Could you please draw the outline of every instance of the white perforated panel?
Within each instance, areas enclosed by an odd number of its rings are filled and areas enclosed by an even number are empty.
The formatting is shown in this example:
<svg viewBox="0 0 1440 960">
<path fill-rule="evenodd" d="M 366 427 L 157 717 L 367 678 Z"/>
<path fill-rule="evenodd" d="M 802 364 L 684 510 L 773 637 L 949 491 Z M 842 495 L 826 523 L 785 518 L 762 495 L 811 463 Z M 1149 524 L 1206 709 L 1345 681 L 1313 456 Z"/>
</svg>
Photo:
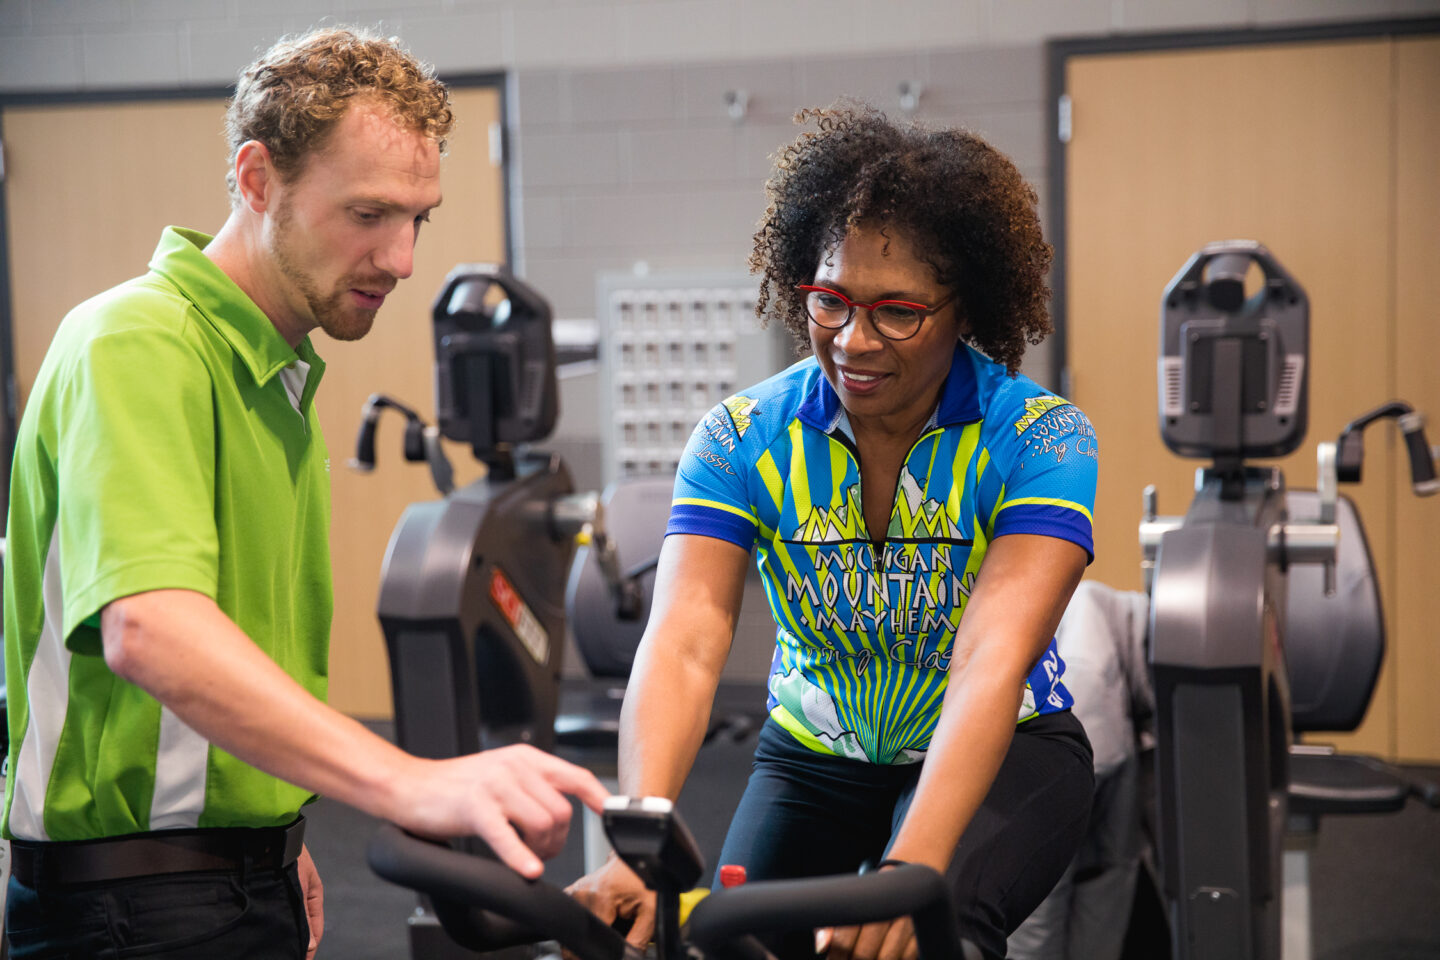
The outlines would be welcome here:
<svg viewBox="0 0 1440 960">
<path fill-rule="evenodd" d="M 599 354 L 603 400 L 609 408 L 601 423 L 606 435 L 606 480 L 674 471 L 695 423 L 716 403 L 779 370 L 787 361 L 787 337 L 781 329 L 763 330 L 754 315 L 756 280 L 745 276 L 661 275 L 601 275 L 598 286 Z"/>
</svg>

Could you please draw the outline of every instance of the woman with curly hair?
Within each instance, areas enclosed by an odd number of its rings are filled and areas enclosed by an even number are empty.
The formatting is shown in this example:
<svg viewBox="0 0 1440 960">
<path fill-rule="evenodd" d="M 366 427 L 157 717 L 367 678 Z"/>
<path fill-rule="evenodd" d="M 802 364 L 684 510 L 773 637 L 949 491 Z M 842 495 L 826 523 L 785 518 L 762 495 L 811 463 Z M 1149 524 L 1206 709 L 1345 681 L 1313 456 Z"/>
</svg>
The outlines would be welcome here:
<svg viewBox="0 0 1440 960">
<path fill-rule="evenodd" d="M 995 957 L 1005 954 L 1005 938 L 1047 893 L 1073 856 L 1086 822 L 1093 785 L 1090 748 L 1064 684 L 1052 634 L 1091 555 L 1097 444 L 1087 419 L 1074 406 L 1016 373 L 1025 347 L 1048 333 L 1046 275 L 1052 252 L 1041 236 L 1033 193 L 1009 160 L 972 133 L 895 125 L 872 109 L 846 104 L 799 114 L 816 126 L 779 153 L 750 264 L 763 278 L 758 312 L 778 317 L 813 355 L 717 406 L 696 428 L 681 465 L 646 634 L 639 648 L 622 715 L 620 775 L 624 792 L 676 798 L 702 741 L 710 703 L 730 646 L 752 546 L 778 627 L 767 710 L 751 778 L 730 827 L 720 863 L 744 865 L 750 879 L 795 878 L 908 862 L 928 864 L 948 879 L 962 935 Z M 652 901 L 625 865 L 614 859 L 573 888 L 602 918 L 633 915 L 632 941 L 643 942 L 652 924 Z M 822 952 L 833 958 L 905 958 L 916 953 L 911 923 L 905 919 L 816 934 Z M 775 945 L 781 956 L 812 956 L 817 943 L 808 933 Z"/>
</svg>

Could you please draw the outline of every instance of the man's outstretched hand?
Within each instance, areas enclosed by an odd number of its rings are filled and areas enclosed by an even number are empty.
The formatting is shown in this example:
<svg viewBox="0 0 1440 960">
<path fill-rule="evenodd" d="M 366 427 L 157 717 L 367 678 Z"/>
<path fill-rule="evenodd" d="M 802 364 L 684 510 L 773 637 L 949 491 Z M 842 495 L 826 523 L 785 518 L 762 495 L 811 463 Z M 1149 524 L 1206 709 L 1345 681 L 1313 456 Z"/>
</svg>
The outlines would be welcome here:
<svg viewBox="0 0 1440 960">
<path fill-rule="evenodd" d="M 538 879 L 543 871 L 542 860 L 555 856 L 563 848 L 573 812 L 567 796 L 573 796 L 598 813 L 609 793 L 590 771 L 528 745 L 514 745 L 456 758 L 437 760 L 412 758 L 414 766 L 395 788 L 396 799 L 392 821 L 413 833 L 439 838 L 477 836 L 487 842 L 499 859 L 527 879 Z"/>
</svg>

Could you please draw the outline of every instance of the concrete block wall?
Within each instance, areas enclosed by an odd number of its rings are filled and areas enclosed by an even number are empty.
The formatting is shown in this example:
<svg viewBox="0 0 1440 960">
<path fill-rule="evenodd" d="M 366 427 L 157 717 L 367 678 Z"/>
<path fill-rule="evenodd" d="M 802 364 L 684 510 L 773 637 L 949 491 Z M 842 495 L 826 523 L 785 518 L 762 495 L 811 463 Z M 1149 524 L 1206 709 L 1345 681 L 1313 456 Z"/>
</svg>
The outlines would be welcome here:
<svg viewBox="0 0 1440 960">
<path fill-rule="evenodd" d="M 378 23 L 406 38 L 416 51 L 445 71 L 678 63 L 790 57 L 821 50 L 837 55 L 930 48 L 1037 43 L 1051 36 L 1285 24 L 1416 16 L 1440 10 L 1436 0 L 0 0 L 0 91 L 225 85 L 252 55 L 280 35 L 326 21 Z"/>
<path fill-rule="evenodd" d="M 863 98 L 894 116 L 901 116 L 898 90 L 902 81 L 922 86 L 917 118 L 938 124 L 965 124 L 990 137 L 1040 187 L 1045 168 L 1042 47 L 1026 45 L 896 54 L 582 70 L 518 70 L 514 76 L 510 119 L 513 172 L 512 212 L 519 269 L 551 295 L 561 315 L 590 309 L 596 269 L 744 269 L 754 227 L 765 206 L 763 187 L 773 153 L 800 133 L 792 117 L 803 106 L 828 104 L 843 94 Z M 749 99 L 746 115 L 738 121 L 727 114 L 726 93 L 744 90 Z"/>
<path fill-rule="evenodd" d="M 982 133 L 1008 154 L 1043 195 L 1045 162 L 1042 46 L 1033 43 L 954 50 L 590 69 L 520 69 L 513 74 L 510 91 L 511 210 L 516 269 L 551 299 L 559 317 L 593 317 L 597 271 L 744 271 L 755 225 L 765 206 L 763 186 L 774 153 L 800 133 L 792 117 L 803 106 L 828 104 L 843 94 L 864 99 L 898 117 L 900 82 L 919 84 L 922 93 L 914 117 L 936 124 L 963 124 Z M 568 404 L 554 438 L 580 482 L 600 477 L 600 404 Z M 1037 348 L 1026 372 L 1043 383 L 1050 378 L 1047 352 Z M 729 115 L 725 94 L 737 91 L 748 95 L 747 113 L 738 122 Z M 568 398 L 599 385 L 596 377 L 564 384 Z"/>
</svg>

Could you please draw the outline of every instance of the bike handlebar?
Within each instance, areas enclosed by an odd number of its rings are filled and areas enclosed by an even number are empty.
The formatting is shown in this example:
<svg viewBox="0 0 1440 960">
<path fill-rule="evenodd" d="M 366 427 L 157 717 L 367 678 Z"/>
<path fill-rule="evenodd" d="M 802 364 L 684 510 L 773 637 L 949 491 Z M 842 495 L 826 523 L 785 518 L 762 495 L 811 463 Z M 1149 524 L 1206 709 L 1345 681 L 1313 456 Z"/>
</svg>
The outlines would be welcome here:
<svg viewBox="0 0 1440 960">
<path fill-rule="evenodd" d="M 430 896 L 445 932 L 468 949 L 484 951 L 554 939 L 581 960 L 636 960 L 640 955 L 622 936 L 557 887 L 543 881 L 528 881 L 498 861 L 452 849 L 441 843 L 417 838 L 389 823 L 380 826 L 367 849 L 368 864 L 382 878 Z M 906 915 L 913 917 L 921 960 L 980 960 L 973 945 L 957 942 L 950 899 L 941 876 L 928 867 L 912 864 L 862 875 L 754 882 L 709 896 L 693 908 L 684 938 L 712 959 L 774 960 L 750 935 L 787 930 L 860 924 Z"/>
<path fill-rule="evenodd" d="M 617 960 L 636 955 L 619 934 L 558 888 L 541 881 L 528 881 L 498 861 L 458 851 L 443 844 L 417 838 L 388 823 L 380 827 L 367 848 L 368 865 L 382 878 L 428 895 L 435 903 L 436 913 L 447 933 L 468 949 L 484 951 L 545 940 L 557 940 L 581 960 Z"/>
<path fill-rule="evenodd" d="M 912 864 L 865 874 L 748 883 L 700 901 L 690 915 L 686 939 L 710 956 L 727 956 L 727 945 L 748 934 L 762 934 L 808 928 L 851 926 L 908 915 L 913 919 L 920 956 L 924 960 L 969 960 L 980 957 L 971 946 L 957 941 L 951 903 L 942 876 L 927 866 Z"/>
</svg>

